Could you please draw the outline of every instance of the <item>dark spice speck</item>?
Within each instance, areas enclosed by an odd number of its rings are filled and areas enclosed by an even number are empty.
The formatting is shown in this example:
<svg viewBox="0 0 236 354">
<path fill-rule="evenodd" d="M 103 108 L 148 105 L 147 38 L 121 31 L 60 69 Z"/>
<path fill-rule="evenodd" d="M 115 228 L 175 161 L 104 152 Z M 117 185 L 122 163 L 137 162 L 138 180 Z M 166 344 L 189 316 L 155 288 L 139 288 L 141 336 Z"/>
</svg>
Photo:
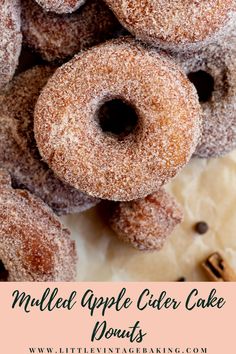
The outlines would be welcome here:
<svg viewBox="0 0 236 354">
<path fill-rule="evenodd" d="M 176 281 L 181 282 L 186 282 L 186 278 L 185 277 L 181 277 Z"/>
<path fill-rule="evenodd" d="M 197 233 L 201 235 L 206 234 L 209 229 L 209 227 L 207 223 L 203 221 L 196 223 L 195 227 L 194 228 Z"/>
</svg>

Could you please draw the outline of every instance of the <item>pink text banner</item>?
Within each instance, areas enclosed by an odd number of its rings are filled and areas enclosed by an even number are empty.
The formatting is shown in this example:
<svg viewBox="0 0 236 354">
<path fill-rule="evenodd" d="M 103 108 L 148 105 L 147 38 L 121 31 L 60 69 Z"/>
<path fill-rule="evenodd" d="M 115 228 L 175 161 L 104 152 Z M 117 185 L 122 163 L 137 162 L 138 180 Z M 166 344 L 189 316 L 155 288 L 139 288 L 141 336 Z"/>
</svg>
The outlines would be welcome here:
<svg viewBox="0 0 236 354">
<path fill-rule="evenodd" d="M 235 316 L 236 312 L 236 283 L 1 283 L 0 287 L 1 291 L 0 302 L 1 320 L 0 352 L 7 354 L 51 353 L 56 354 L 159 354 L 175 353 L 192 354 L 206 353 L 211 354 L 236 354 Z"/>
</svg>

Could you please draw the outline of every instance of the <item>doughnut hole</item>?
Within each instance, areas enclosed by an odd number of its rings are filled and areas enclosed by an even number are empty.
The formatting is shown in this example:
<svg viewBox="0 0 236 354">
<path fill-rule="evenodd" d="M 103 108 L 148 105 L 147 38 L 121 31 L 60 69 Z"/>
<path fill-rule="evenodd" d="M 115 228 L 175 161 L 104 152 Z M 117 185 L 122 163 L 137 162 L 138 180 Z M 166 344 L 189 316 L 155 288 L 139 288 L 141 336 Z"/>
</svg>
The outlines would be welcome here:
<svg viewBox="0 0 236 354">
<path fill-rule="evenodd" d="M 4 265 L 2 261 L 0 259 L 0 282 L 4 282 L 8 281 L 9 274 Z"/>
<path fill-rule="evenodd" d="M 133 106 L 121 99 L 115 98 L 108 101 L 104 102 L 98 110 L 97 117 L 100 127 L 104 133 L 112 134 L 118 138 L 121 139 L 127 136 L 134 131 L 138 123 L 138 116 Z"/>
<path fill-rule="evenodd" d="M 205 103 L 209 101 L 212 97 L 212 96 L 214 89 L 215 84 L 214 79 L 210 74 L 202 70 L 197 71 L 189 73 L 188 76 L 189 79 L 195 87 L 197 91 L 200 103 Z"/>
</svg>

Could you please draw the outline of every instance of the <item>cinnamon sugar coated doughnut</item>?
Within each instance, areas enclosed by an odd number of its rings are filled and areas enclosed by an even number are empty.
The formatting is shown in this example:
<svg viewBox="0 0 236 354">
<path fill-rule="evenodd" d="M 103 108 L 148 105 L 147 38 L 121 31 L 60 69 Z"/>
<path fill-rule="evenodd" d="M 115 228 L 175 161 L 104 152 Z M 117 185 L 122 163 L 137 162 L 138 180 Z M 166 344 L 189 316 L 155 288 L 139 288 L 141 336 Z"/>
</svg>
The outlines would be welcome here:
<svg viewBox="0 0 236 354">
<path fill-rule="evenodd" d="M 121 27 L 113 14 L 102 0 L 89 0 L 77 11 L 71 14 L 59 15 L 51 12 L 49 13 L 45 11 L 33 0 L 22 0 L 22 29 L 24 42 L 30 47 L 40 54 L 45 60 L 50 61 L 60 60 L 71 57 L 81 51 L 112 37 L 117 30 Z"/>
<path fill-rule="evenodd" d="M 131 39 L 111 41 L 96 47 L 76 57 L 56 71 L 40 95 L 35 110 L 35 137 L 42 156 L 59 177 L 71 185 L 91 195 L 106 199 L 124 201 L 141 198 L 155 191 L 175 175 L 187 163 L 195 149 L 199 137 L 200 127 L 200 106 L 193 86 L 175 64 L 164 54 L 145 47 Z M 136 120 L 135 125 L 128 135 L 122 136 L 103 131 L 101 123 L 103 106 L 112 102 L 121 101 L 128 111 L 128 117 L 133 116 Z"/>
<path fill-rule="evenodd" d="M 178 1 L 168 0 L 105 0 L 122 24 L 133 34 L 139 39 L 154 45 L 160 45 L 176 47 L 189 47 L 189 44 L 194 44 L 203 42 L 214 35 L 225 26 L 232 16 L 236 9 L 236 4 L 235 0 L 200 0 L 190 1 L 182 0 Z"/>
<path fill-rule="evenodd" d="M 70 240 L 70 233 L 63 226 L 53 213 L 43 202 L 26 191 L 12 189 L 9 175 L 0 169 L 0 253 L 1 267 L 5 270 L 0 275 L 4 275 L 3 281 L 72 281 L 75 279 L 76 255 L 74 242 Z"/>
<path fill-rule="evenodd" d="M 81 6 L 83 5 L 86 0 L 36 0 L 37 3 L 41 6 L 47 11 L 52 11 L 58 13 L 70 13 L 76 10 Z"/>
<path fill-rule="evenodd" d="M 13 76 L 17 66 L 21 48 L 22 36 L 20 30 L 21 23 L 20 16 L 20 0 L 5 0 L 0 2 L 0 35 L 1 39 L 0 44 L 0 88 L 2 88 Z"/>
<path fill-rule="evenodd" d="M 14 187 L 26 189 L 38 196 L 54 210 L 58 214 L 64 214 L 83 211 L 97 204 L 98 200 L 87 195 L 75 189 L 60 181 L 42 160 L 37 148 L 34 137 L 33 128 L 33 115 L 35 104 L 41 90 L 55 69 L 44 66 L 38 66 L 23 73 L 14 78 L 12 82 L 8 85 L 0 102 L 0 166 L 5 168 L 10 173 Z"/>
<path fill-rule="evenodd" d="M 116 204 L 109 221 L 111 227 L 120 239 L 125 242 L 140 250 L 160 250 L 163 246 L 167 237 L 183 219 L 183 213 L 180 207 L 176 202 L 164 189 L 160 189 L 159 191 L 152 194 L 143 199 L 136 200 L 128 202 L 121 202 Z"/>
<path fill-rule="evenodd" d="M 223 41 L 219 41 L 193 53 L 189 53 L 179 54 L 175 56 L 178 62 L 189 77 L 189 78 L 196 86 L 203 111 L 203 128 L 200 142 L 196 150 L 195 155 L 202 158 L 217 157 L 221 156 L 231 151 L 236 148 L 236 113 L 235 109 L 236 105 L 236 31 L 234 31 Z"/>
</svg>

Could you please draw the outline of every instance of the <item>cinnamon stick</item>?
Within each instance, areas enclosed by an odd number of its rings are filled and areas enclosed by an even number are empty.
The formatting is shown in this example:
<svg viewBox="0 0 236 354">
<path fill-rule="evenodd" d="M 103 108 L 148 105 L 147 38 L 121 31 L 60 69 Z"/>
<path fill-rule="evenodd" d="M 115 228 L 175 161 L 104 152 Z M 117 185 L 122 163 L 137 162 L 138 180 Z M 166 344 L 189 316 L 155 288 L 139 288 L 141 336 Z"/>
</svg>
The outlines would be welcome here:
<svg viewBox="0 0 236 354">
<path fill-rule="evenodd" d="M 228 282 L 232 282 L 236 281 L 236 274 L 234 271 L 225 259 L 217 252 L 216 252 L 212 254 L 204 261 L 203 261 L 201 265 L 207 275 L 211 281 L 221 282 L 223 281 Z"/>
</svg>

